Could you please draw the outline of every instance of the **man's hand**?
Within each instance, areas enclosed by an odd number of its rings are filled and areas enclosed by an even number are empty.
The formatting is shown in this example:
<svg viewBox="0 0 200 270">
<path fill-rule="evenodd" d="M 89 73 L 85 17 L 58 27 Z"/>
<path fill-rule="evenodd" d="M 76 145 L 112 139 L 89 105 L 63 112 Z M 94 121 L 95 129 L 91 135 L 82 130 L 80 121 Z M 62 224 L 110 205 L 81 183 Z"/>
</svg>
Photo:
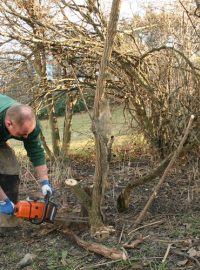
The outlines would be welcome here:
<svg viewBox="0 0 200 270">
<path fill-rule="evenodd" d="M 42 192 L 45 197 L 47 195 L 47 191 L 48 193 L 49 191 L 52 196 L 53 190 L 48 180 L 42 180 L 40 183 L 42 188 Z"/>
<path fill-rule="evenodd" d="M 0 201 L 0 213 L 2 213 L 8 215 L 12 215 L 14 211 L 14 205 L 7 197 L 6 200 L 2 201 Z"/>
</svg>

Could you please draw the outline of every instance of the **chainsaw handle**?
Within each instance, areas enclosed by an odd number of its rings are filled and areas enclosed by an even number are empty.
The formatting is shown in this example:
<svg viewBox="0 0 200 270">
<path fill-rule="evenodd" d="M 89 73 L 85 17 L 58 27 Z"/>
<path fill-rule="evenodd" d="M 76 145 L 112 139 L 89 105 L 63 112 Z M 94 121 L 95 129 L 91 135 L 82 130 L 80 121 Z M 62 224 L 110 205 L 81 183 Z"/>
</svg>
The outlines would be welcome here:
<svg viewBox="0 0 200 270">
<path fill-rule="evenodd" d="M 44 209 L 42 218 L 40 220 L 32 219 L 30 221 L 32 224 L 39 225 L 43 223 L 45 219 L 47 212 L 49 202 L 51 194 L 48 190 L 47 193 L 48 194 L 46 194 L 44 199 L 45 203 L 45 207 Z"/>
<path fill-rule="evenodd" d="M 48 203 L 50 199 L 51 194 L 50 191 L 47 191 L 47 193 L 44 198 L 46 204 L 48 204 Z"/>
</svg>

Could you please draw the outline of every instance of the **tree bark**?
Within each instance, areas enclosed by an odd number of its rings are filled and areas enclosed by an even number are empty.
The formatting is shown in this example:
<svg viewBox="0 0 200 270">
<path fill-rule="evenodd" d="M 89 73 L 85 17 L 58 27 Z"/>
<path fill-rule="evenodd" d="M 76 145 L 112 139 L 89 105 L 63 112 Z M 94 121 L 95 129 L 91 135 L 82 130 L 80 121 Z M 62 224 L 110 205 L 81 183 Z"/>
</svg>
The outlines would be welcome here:
<svg viewBox="0 0 200 270">
<path fill-rule="evenodd" d="M 52 160 L 53 162 L 54 158 L 54 157 L 46 142 L 45 138 L 43 134 L 42 129 L 40 131 L 40 137 L 42 141 L 44 149 L 45 150 L 47 154 L 51 161 Z"/>
<path fill-rule="evenodd" d="M 74 100 L 75 99 L 72 95 L 68 95 L 66 104 L 65 115 L 64 123 L 63 138 L 62 142 L 61 155 L 63 160 L 67 160 L 68 156 L 69 149 L 71 140 L 71 125 L 73 114 L 73 110 L 74 104 L 73 106 Z"/>
<path fill-rule="evenodd" d="M 65 183 L 72 191 L 76 196 L 78 199 L 81 205 L 83 205 L 85 209 L 89 212 L 91 208 L 91 198 L 87 193 L 79 184 L 75 179 L 67 179 L 65 182 Z"/>
<path fill-rule="evenodd" d="M 66 235 L 69 236 L 71 240 L 75 241 L 76 244 L 92 252 L 94 252 L 103 256 L 109 258 L 113 260 L 119 260 L 119 259 L 123 260 L 127 260 L 127 256 L 125 252 L 121 250 L 119 250 L 115 248 L 110 248 L 104 245 L 96 243 L 91 243 L 83 240 L 73 233 L 70 229 L 67 228 L 61 231 Z"/>
<path fill-rule="evenodd" d="M 58 126 L 57 119 L 55 115 L 54 101 L 53 97 L 51 93 L 47 93 L 46 100 L 48 107 L 48 114 L 50 127 L 51 129 L 52 145 L 54 156 L 57 157 L 60 155 L 60 146 L 59 148 L 60 139 Z"/>
<path fill-rule="evenodd" d="M 117 27 L 117 22 L 119 17 L 120 5 L 121 0 L 113 0 L 109 22 L 108 27 L 107 34 L 104 46 L 103 56 L 102 56 L 100 68 L 99 75 L 97 82 L 95 98 L 94 103 L 94 118 L 92 126 L 93 132 L 95 138 L 96 156 L 95 170 L 94 181 L 94 186 L 92 196 L 92 207 L 90 212 L 90 216 L 91 232 L 93 235 L 103 224 L 103 219 L 101 211 L 101 207 L 104 196 L 105 187 L 109 168 L 108 157 L 108 132 L 105 127 L 108 127 L 110 119 L 107 118 L 110 117 L 109 104 L 106 98 L 105 93 L 106 77 L 108 68 L 108 64 L 111 57 L 112 49 Z"/>
</svg>

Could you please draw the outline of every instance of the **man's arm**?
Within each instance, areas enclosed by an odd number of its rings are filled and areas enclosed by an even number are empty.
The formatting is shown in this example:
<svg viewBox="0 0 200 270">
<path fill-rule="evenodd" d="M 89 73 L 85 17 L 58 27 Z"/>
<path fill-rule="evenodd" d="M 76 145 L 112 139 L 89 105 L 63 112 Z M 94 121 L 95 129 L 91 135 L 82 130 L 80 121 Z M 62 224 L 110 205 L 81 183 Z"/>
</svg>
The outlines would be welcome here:
<svg viewBox="0 0 200 270">
<path fill-rule="evenodd" d="M 2 188 L 0 186 L 0 201 L 5 201 L 7 197 Z"/>
<path fill-rule="evenodd" d="M 49 191 L 51 195 L 53 191 L 48 178 L 48 171 L 45 160 L 45 156 L 41 141 L 39 136 L 40 128 L 39 122 L 38 121 L 35 130 L 30 134 L 29 134 L 28 138 L 24 139 L 23 138 L 25 148 L 30 159 L 35 169 L 36 175 L 41 186 L 43 195 L 46 195 Z"/>
<path fill-rule="evenodd" d="M 45 179 L 48 180 L 48 172 L 46 164 L 38 166 L 36 166 L 35 169 L 36 174 L 39 181 L 41 181 Z"/>
<path fill-rule="evenodd" d="M 37 177 L 42 188 L 42 192 L 44 196 L 49 192 L 51 195 L 53 192 L 53 190 L 50 183 L 49 182 L 48 177 L 47 166 L 45 165 L 39 165 L 41 166 L 36 166 L 35 169 L 37 176 Z"/>
</svg>

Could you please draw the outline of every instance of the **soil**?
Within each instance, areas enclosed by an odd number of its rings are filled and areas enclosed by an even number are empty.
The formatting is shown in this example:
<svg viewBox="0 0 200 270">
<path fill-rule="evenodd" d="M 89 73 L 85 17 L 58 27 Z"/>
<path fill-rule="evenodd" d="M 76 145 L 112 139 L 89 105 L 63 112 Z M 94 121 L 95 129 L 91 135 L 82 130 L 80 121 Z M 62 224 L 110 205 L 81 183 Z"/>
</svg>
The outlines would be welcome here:
<svg viewBox="0 0 200 270">
<path fill-rule="evenodd" d="M 22 269 L 37 270 L 55 269 L 59 270 L 110 269 L 120 270 L 125 269 L 141 269 L 160 270 L 191 269 L 195 270 L 200 269 L 200 214 L 199 193 L 200 181 L 190 169 L 186 167 L 174 170 L 167 178 L 144 219 L 143 223 L 133 231 L 132 226 L 136 218 L 145 205 L 158 179 L 134 189 L 130 206 L 124 213 L 117 212 L 117 198 L 121 191 L 134 176 L 147 173 L 151 166 L 151 160 L 145 157 L 137 160 L 129 161 L 112 162 L 109 174 L 110 188 L 106 195 L 105 213 L 106 217 L 105 225 L 112 225 L 115 230 L 107 239 L 92 238 L 86 223 L 79 224 L 79 217 L 80 207 L 77 200 L 70 190 L 66 188 L 59 178 L 54 175 L 56 191 L 55 200 L 62 207 L 62 211 L 67 213 L 66 220 L 71 230 L 83 240 L 103 244 L 109 247 L 114 247 L 126 252 L 128 256 L 128 261 L 115 261 L 88 251 L 80 247 L 64 234 L 57 224 L 49 224 L 35 225 L 23 220 L 20 227 L 12 235 L 0 237 L 0 270 L 20 269 L 19 262 L 27 254 L 35 255 L 29 266 Z M 71 174 L 85 186 L 91 185 L 94 173 L 94 166 L 91 162 L 78 160 L 71 163 L 72 170 Z M 27 175 L 22 174 L 22 182 L 20 188 L 20 198 L 24 198 L 38 189 L 32 177 L 28 179 Z M 124 243 L 133 244 L 132 248 L 127 248 Z M 138 243 L 134 242 L 139 239 Z"/>
</svg>

